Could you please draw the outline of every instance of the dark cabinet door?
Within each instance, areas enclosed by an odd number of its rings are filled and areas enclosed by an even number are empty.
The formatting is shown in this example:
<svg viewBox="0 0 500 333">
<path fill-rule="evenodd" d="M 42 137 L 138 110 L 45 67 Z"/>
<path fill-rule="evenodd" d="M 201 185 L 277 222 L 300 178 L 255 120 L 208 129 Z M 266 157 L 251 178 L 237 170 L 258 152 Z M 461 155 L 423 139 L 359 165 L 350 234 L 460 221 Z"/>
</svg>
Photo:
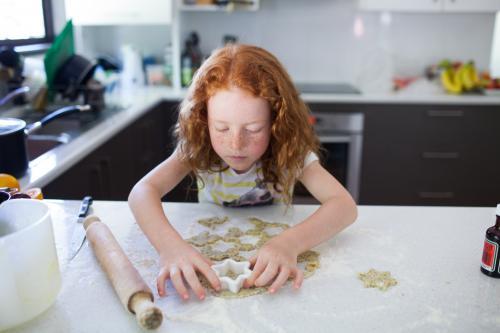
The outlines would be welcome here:
<svg viewBox="0 0 500 333">
<path fill-rule="evenodd" d="M 360 204 L 415 205 L 441 205 L 494 206 L 500 198 L 500 172 L 500 157 L 498 146 L 500 142 L 500 116 L 498 107 L 489 106 L 425 105 L 386 105 L 366 111 L 360 200 Z"/>
<path fill-rule="evenodd" d="M 175 123 L 176 116 L 175 111 L 175 103 L 161 102 L 136 121 L 91 153 L 52 182 L 43 188 L 44 195 L 48 198 L 71 199 L 80 199 L 87 195 L 91 195 L 97 200 L 126 200 L 131 189 L 137 181 L 158 164 L 169 156 L 173 149 L 174 145 L 170 130 Z"/>
</svg>

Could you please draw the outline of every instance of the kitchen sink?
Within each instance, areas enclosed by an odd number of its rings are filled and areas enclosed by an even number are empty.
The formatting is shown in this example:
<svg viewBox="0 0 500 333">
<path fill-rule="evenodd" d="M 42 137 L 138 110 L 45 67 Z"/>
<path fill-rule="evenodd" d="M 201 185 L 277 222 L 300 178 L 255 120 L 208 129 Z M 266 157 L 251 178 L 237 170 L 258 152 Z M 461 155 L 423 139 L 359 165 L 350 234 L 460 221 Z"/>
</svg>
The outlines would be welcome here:
<svg viewBox="0 0 500 333">
<path fill-rule="evenodd" d="M 28 160 L 31 161 L 51 150 L 61 145 L 68 143 L 80 135 L 123 109 L 115 106 L 110 106 L 99 112 L 74 113 L 55 120 L 40 128 L 31 134 L 27 136 L 26 143 L 27 146 Z M 39 120 L 49 112 L 42 113 L 31 110 L 24 110 L 18 117 L 24 119 L 29 126 Z"/>
<path fill-rule="evenodd" d="M 26 147 L 28 155 L 28 160 L 31 161 L 60 145 L 64 144 L 70 141 L 71 137 L 66 133 L 62 133 L 58 135 L 37 134 L 33 134 L 28 137 L 26 141 Z"/>
</svg>

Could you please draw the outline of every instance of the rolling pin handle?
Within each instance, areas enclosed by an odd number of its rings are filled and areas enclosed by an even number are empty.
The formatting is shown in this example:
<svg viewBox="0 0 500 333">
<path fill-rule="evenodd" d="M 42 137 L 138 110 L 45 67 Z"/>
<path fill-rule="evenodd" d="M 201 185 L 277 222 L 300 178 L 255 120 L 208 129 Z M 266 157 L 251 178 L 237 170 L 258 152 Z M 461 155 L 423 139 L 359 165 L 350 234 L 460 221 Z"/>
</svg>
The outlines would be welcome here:
<svg viewBox="0 0 500 333">
<path fill-rule="evenodd" d="M 132 296 L 129 305 L 129 310 L 136 315 L 137 320 L 140 325 L 144 328 L 149 329 L 154 329 L 158 328 L 161 324 L 163 319 L 163 314 L 161 310 L 157 307 L 156 307 L 152 301 L 152 295 L 148 293 L 143 292 L 139 292 Z"/>
</svg>

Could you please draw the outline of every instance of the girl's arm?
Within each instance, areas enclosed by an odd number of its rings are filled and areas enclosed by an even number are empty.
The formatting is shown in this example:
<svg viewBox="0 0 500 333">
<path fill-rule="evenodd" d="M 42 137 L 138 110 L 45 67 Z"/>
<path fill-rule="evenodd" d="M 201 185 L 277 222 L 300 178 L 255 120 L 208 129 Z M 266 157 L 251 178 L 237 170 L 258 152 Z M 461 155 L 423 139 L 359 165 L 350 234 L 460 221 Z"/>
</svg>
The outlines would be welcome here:
<svg viewBox="0 0 500 333">
<path fill-rule="evenodd" d="M 297 255 L 329 239 L 354 222 L 357 217 L 357 209 L 354 201 L 346 189 L 327 171 L 322 167 L 317 160 L 306 167 L 299 179 L 309 191 L 321 204 L 318 210 L 302 222 L 286 230 L 266 243 L 251 260 L 254 265 L 253 272 L 246 285 L 264 286 L 274 281 L 269 288 L 269 292 L 275 292 L 285 283 L 289 276 L 294 276 L 294 287 L 299 288 L 303 279 L 303 273 L 297 268 Z"/>
<path fill-rule="evenodd" d="M 315 161 L 306 167 L 301 176 L 300 181 L 321 204 L 318 210 L 301 223 L 289 229 L 282 233 L 283 237 L 292 242 L 294 248 L 301 253 L 329 239 L 354 222 L 357 217 L 357 209 L 356 204 L 347 190 L 326 170 L 322 167 L 318 161 Z"/>
<path fill-rule="evenodd" d="M 164 213 L 161 203 L 161 198 L 175 187 L 189 172 L 189 167 L 179 159 L 177 150 L 170 157 L 155 168 L 139 181 L 133 188 L 128 199 L 129 205 L 138 224 L 160 256 L 160 272 L 157 279 L 157 286 L 160 297 L 165 294 L 165 280 L 170 278 L 176 289 L 183 298 L 188 299 L 188 293 L 183 281 L 183 276 L 201 300 L 205 296 L 204 291 L 196 275 L 196 271 L 200 271 L 210 282 L 215 289 L 219 289 L 219 280 L 211 269 L 209 260 L 204 258 L 201 254 L 184 241 L 177 231 L 172 227 Z"/>
</svg>

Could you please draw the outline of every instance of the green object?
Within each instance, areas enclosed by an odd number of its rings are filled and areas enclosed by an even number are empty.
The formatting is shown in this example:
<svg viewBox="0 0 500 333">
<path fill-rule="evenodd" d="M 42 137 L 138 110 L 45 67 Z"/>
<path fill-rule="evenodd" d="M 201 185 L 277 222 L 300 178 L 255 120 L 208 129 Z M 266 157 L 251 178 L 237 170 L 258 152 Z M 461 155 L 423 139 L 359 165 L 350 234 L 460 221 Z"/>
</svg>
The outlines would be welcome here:
<svg viewBox="0 0 500 333">
<path fill-rule="evenodd" d="M 49 94 L 49 100 L 53 100 L 54 94 L 55 93 L 54 80 L 57 72 L 63 63 L 75 53 L 73 30 L 72 20 L 69 20 L 60 34 L 57 36 L 49 50 L 45 53 L 44 61 L 47 83 Z"/>
</svg>

